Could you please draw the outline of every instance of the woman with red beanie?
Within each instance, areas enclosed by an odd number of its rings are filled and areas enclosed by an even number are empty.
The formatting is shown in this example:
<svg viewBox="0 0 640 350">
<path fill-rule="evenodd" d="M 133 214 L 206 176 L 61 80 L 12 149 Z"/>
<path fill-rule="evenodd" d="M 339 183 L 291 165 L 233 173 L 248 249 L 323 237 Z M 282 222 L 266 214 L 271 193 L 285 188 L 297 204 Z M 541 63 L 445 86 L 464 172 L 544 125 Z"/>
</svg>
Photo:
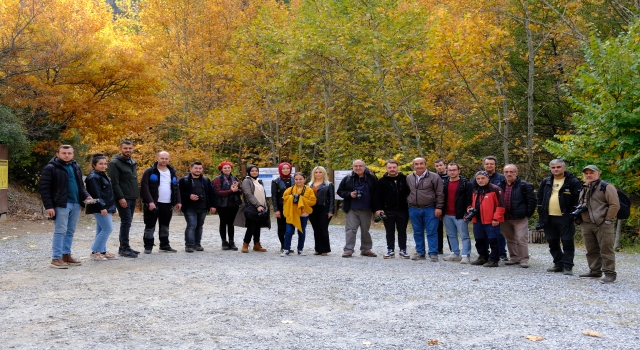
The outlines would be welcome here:
<svg viewBox="0 0 640 350">
<path fill-rule="evenodd" d="M 218 169 L 222 173 L 213 180 L 213 184 L 215 196 L 215 205 L 219 218 L 219 231 L 222 242 L 222 250 L 238 250 L 234 242 L 234 227 L 233 223 L 241 201 L 240 195 L 242 190 L 239 187 L 240 183 L 238 179 L 231 174 L 233 168 L 233 164 L 227 161 L 219 163 Z"/>
<path fill-rule="evenodd" d="M 283 162 L 278 165 L 279 177 L 272 180 L 271 189 L 273 208 L 277 221 L 277 229 L 278 235 L 281 245 L 280 251 L 282 252 L 284 248 L 285 233 L 287 224 L 283 209 L 283 195 L 286 189 L 293 185 L 291 176 L 292 166 L 289 162 Z"/>
</svg>

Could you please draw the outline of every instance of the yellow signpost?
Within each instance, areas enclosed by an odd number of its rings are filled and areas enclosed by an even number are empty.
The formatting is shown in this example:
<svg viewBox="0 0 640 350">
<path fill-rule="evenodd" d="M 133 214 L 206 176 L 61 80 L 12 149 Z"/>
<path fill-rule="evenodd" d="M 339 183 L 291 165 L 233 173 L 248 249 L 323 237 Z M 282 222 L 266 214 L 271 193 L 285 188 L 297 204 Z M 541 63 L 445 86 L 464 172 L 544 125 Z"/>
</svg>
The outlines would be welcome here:
<svg viewBox="0 0 640 350">
<path fill-rule="evenodd" d="M 0 160 L 0 190 L 4 189 L 8 189 L 8 160 Z"/>
</svg>

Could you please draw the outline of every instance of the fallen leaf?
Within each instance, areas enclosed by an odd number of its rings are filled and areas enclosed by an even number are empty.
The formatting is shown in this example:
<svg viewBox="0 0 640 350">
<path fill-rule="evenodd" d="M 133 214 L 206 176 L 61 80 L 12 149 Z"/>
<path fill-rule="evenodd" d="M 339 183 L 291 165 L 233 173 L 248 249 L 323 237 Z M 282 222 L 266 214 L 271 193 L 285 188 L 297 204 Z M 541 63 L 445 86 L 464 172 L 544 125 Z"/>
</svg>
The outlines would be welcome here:
<svg viewBox="0 0 640 350">
<path fill-rule="evenodd" d="M 439 341 L 436 339 L 430 340 L 432 339 L 428 340 L 427 344 L 432 346 L 433 345 L 438 345 Z"/>
<path fill-rule="evenodd" d="M 602 334 L 596 331 L 590 330 L 584 330 L 582 333 L 585 335 L 593 337 L 597 337 L 601 338 L 602 336 Z"/>
<path fill-rule="evenodd" d="M 282 320 L 281 322 L 284 324 L 291 324 L 294 322 L 290 320 Z"/>
<path fill-rule="evenodd" d="M 527 334 L 526 339 L 527 339 L 531 341 L 540 341 L 544 340 L 544 338 L 540 336 L 528 335 Z"/>
</svg>

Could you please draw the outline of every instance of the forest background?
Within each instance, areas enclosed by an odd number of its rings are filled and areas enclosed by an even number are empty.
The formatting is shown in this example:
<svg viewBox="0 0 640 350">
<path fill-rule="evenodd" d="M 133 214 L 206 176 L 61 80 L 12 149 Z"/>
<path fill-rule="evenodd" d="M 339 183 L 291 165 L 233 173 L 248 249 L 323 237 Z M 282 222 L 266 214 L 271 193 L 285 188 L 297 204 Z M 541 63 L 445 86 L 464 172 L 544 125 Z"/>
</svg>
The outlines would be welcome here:
<svg viewBox="0 0 640 350">
<path fill-rule="evenodd" d="M 202 160 L 214 176 L 218 162 L 230 159 L 238 168 L 249 163 L 270 167 L 287 160 L 308 173 L 316 164 L 332 169 L 350 169 L 351 160 L 361 158 L 380 175 L 386 158 L 397 158 L 406 173 L 415 156 L 458 162 L 467 177 L 480 169 L 483 156 L 494 155 L 504 164 L 517 163 L 522 178 L 537 185 L 548 173 L 547 163 L 554 158 L 566 159 L 569 169 L 579 176 L 584 164 L 598 164 L 603 178 L 626 191 L 637 201 L 640 190 L 640 1 L 588 0 L 290 0 L 3 0 L 0 6 L 0 142 L 10 145 L 10 180 L 34 190 L 40 172 L 62 142 L 74 145 L 77 160 L 88 172 L 90 155 L 97 150 L 111 156 L 118 152 L 119 140 L 130 139 L 136 144 L 136 159 L 146 168 L 159 150 L 168 150 L 177 169 L 185 174 L 191 161 Z M 636 201 L 630 219 L 625 221 L 625 239 L 632 244 L 638 237 L 640 215 Z"/>
</svg>

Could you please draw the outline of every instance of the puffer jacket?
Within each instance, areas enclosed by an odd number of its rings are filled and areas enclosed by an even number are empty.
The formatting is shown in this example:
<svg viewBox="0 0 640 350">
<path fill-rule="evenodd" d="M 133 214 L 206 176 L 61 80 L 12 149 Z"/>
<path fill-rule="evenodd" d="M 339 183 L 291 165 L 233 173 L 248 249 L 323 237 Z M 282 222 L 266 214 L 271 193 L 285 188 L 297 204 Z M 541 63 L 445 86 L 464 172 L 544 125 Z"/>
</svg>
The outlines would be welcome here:
<svg viewBox="0 0 640 350">
<path fill-rule="evenodd" d="M 491 224 L 493 219 L 499 222 L 504 222 L 504 216 L 505 208 L 504 206 L 502 189 L 494 184 L 489 184 L 486 186 L 482 186 L 475 185 L 473 191 L 472 202 L 470 208 L 476 208 L 476 203 L 479 197 L 480 207 L 479 205 L 481 224 Z M 478 214 L 472 219 L 473 223 L 477 223 Z"/>
<path fill-rule="evenodd" d="M 88 214 L 100 213 L 104 208 L 110 213 L 115 213 L 116 211 L 114 195 L 113 195 L 111 182 L 106 174 L 106 173 L 93 169 L 85 179 L 86 188 L 92 198 L 97 200 L 97 203 L 87 205 L 85 213 Z"/>
<path fill-rule="evenodd" d="M 534 213 L 536 209 L 536 198 L 533 189 L 533 185 L 517 177 L 512 187 L 511 198 L 510 213 L 511 220 L 518 220 L 531 217 Z M 507 183 L 506 179 L 500 182 L 500 187 L 503 191 L 506 189 Z M 507 207 L 508 203 L 505 203 L 505 207 Z"/>
<path fill-rule="evenodd" d="M 409 193 L 407 200 L 409 206 L 423 208 L 433 206 L 437 209 L 444 209 L 444 201 L 443 182 L 439 175 L 436 173 L 425 170 L 427 173 L 416 185 L 417 174 L 415 173 L 408 175 L 406 181 L 409 188 Z"/>
<path fill-rule="evenodd" d="M 68 172 L 64 167 L 64 163 L 57 157 L 53 157 L 44 168 L 41 175 L 39 183 L 39 190 L 45 209 L 53 209 L 56 207 L 67 207 L 68 185 Z M 80 168 L 73 159 L 69 164 L 73 167 L 77 186 L 80 205 L 84 207 L 84 199 L 91 196 L 84 187 L 82 179 L 82 174 Z"/>
<path fill-rule="evenodd" d="M 148 204 L 157 202 L 159 195 L 158 191 L 160 183 L 160 173 L 157 167 L 157 161 L 152 164 L 152 167 L 147 168 L 143 174 L 141 181 L 141 196 L 144 204 Z M 174 206 L 179 203 L 181 203 L 181 199 L 178 181 L 175 170 L 172 166 L 168 165 L 166 166 L 170 172 L 171 184 L 171 205 Z"/>
<path fill-rule="evenodd" d="M 137 163 L 132 159 L 128 159 L 120 154 L 116 154 L 109 163 L 107 172 L 112 184 L 115 199 L 118 200 L 122 199 L 131 200 L 136 200 L 139 194 L 137 172 Z"/>
</svg>

